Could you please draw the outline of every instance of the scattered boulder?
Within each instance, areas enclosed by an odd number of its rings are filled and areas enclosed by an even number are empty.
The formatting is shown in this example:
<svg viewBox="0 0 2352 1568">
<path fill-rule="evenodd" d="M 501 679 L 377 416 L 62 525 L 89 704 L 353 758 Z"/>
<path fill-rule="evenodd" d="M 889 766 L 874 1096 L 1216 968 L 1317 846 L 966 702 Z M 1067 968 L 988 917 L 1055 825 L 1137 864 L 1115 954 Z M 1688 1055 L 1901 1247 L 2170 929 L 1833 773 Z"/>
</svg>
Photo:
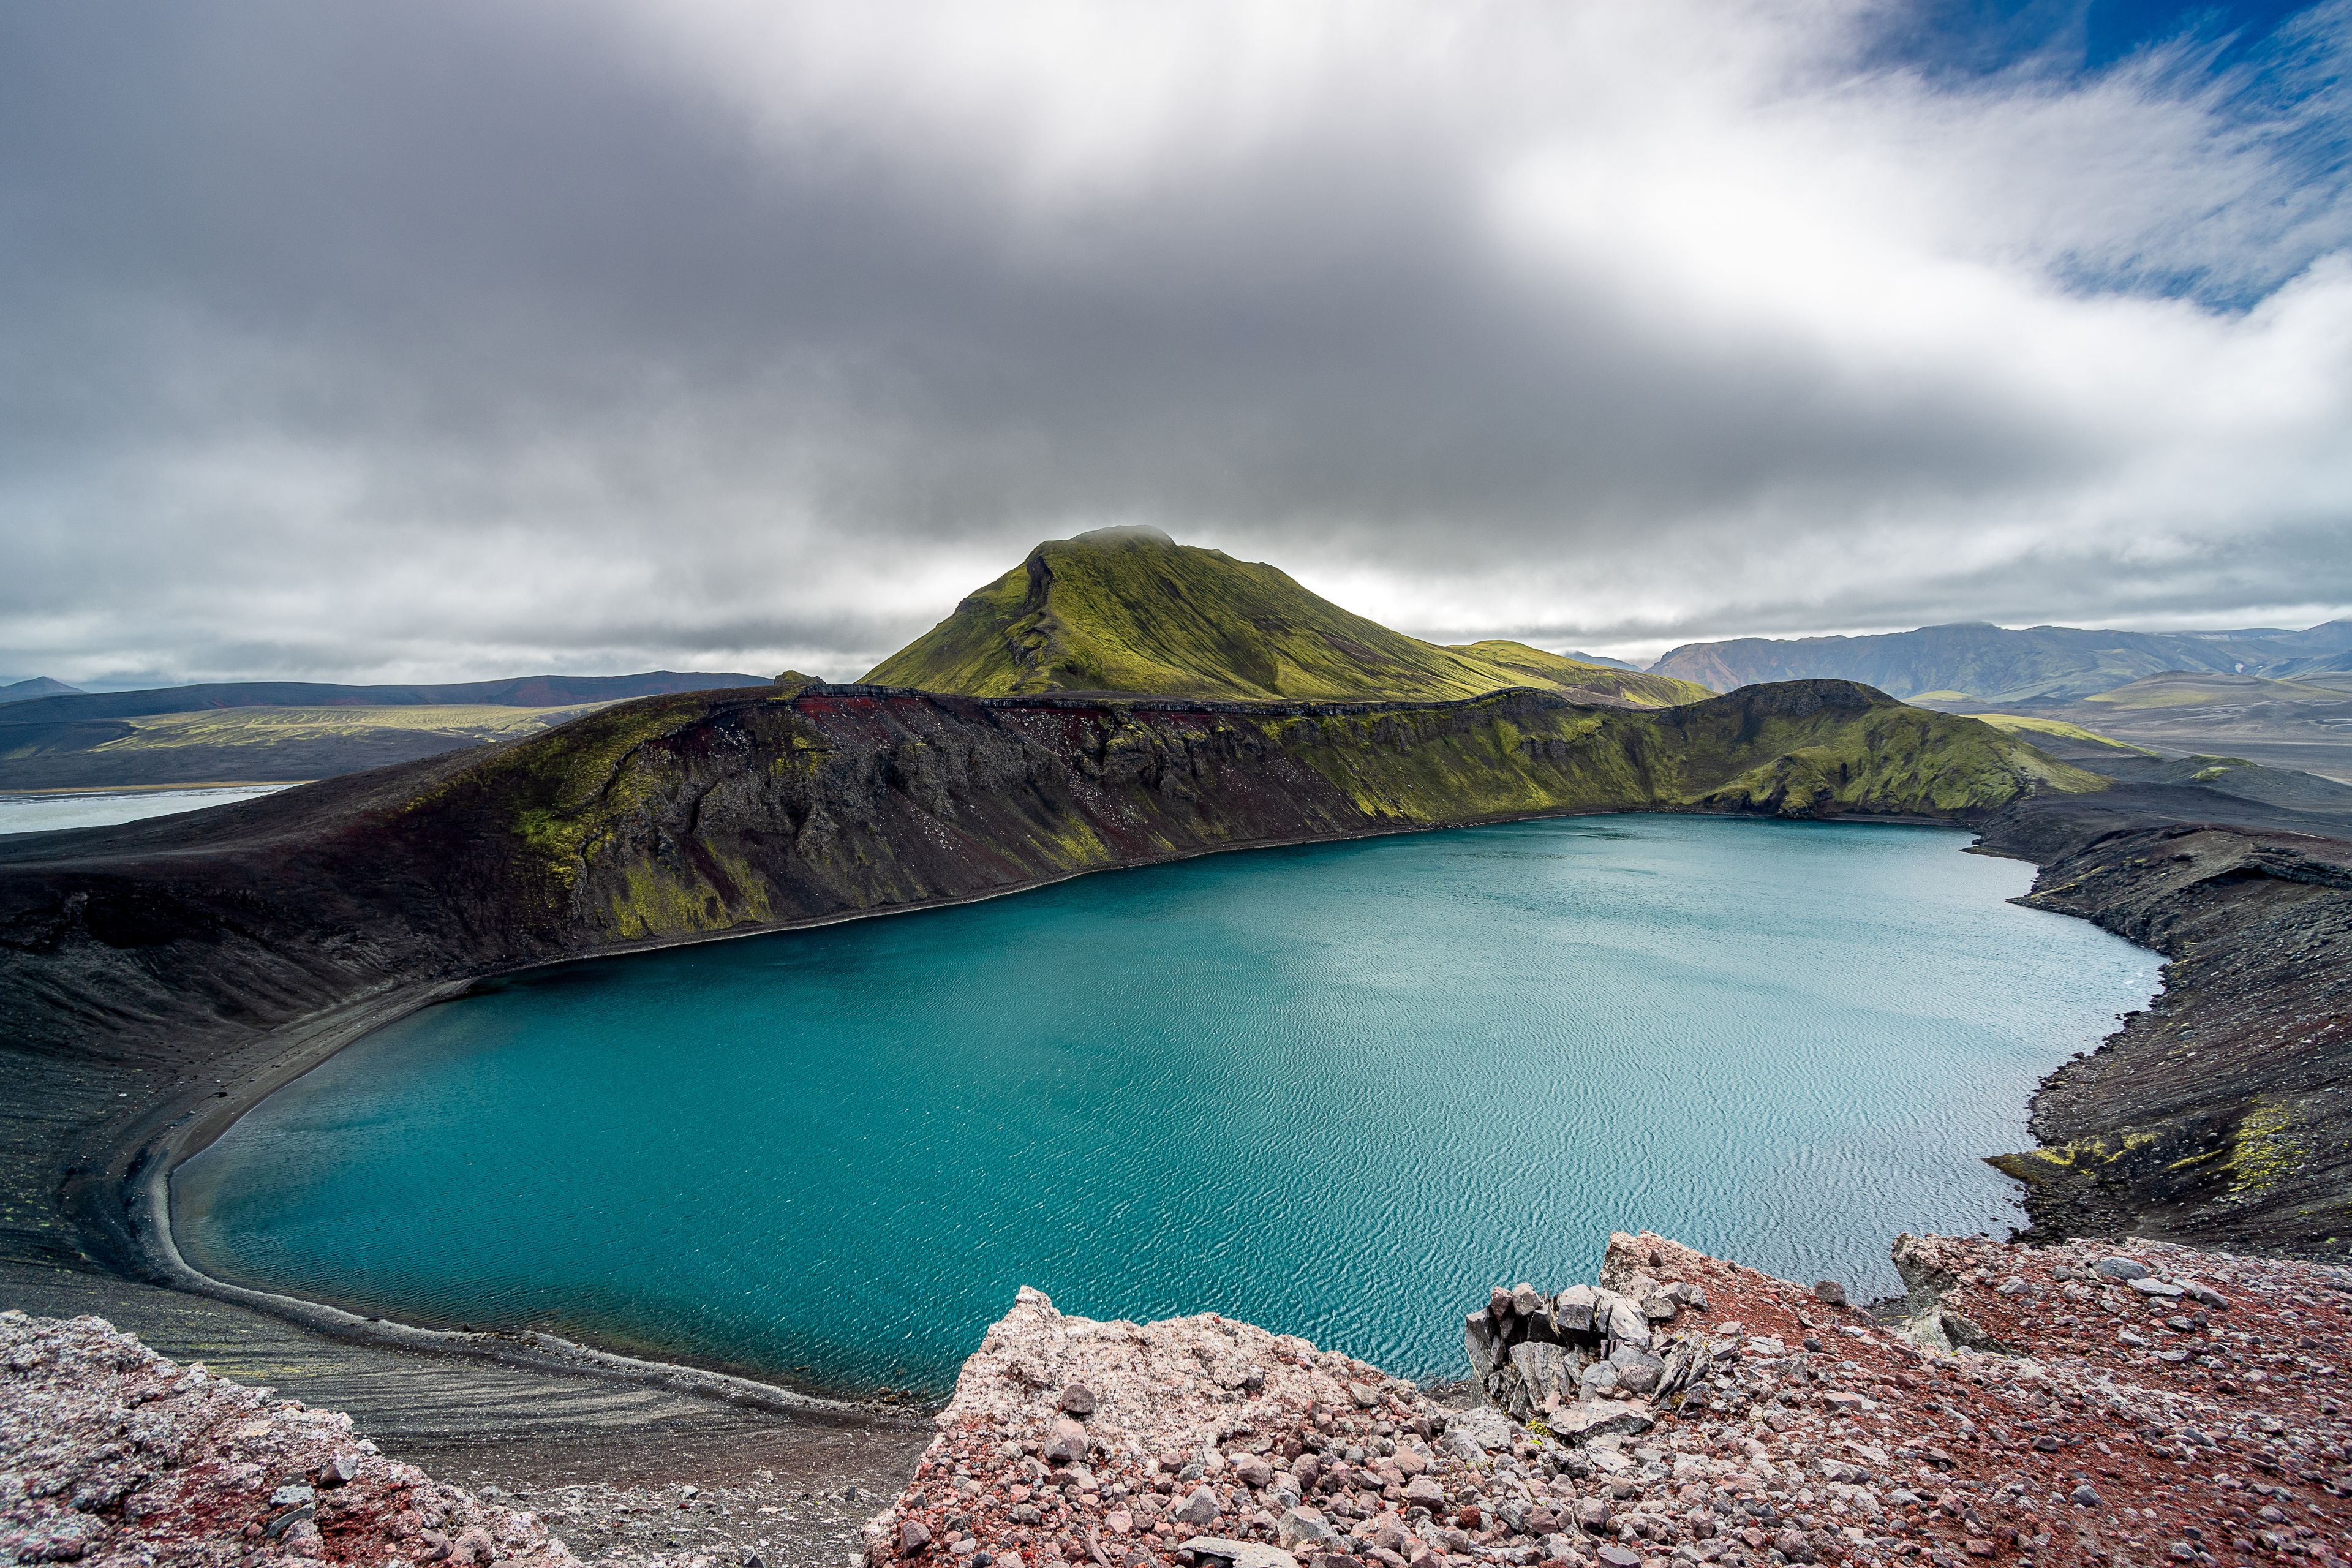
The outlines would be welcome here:
<svg viewBox="0 0 2352 1568">
<path fill-rule="evenodd" d="M 1656 1392 L 1665 1370 L 1665 1363 L 1662 1359 L 1630 1345 L 1622 1345 L 1609 1356 L 1608 1364 L 1614 1370 L 1617 1387 L 1632 1393 L 1646 1394 Z"/>
<path fill-rule="evenodd" d="M 1490 1408 L 1477 1407 L 1454 1415 L 1449 1419 L 1444 1436 L 1445 1441 L 1454 1451 L 1465 1457 L 1483 1457 L 1486 1452 L 1507 1447 L 1512 1438 L 1512 1425 L 1501 1414 Z"/>
<path fill-rule="evenodd" d="M 1554 1434 L 1566 1443 L 1578 1444 L 1606 1435 L 1635 1436 L 1650 1430 L 1655 1420 L 1647 1411 L 1633 1404 L 1607 1400 L 1585 1400 L 1556 1414 L 1549 1423 Z"/>
<path fill-rule="evenodd" d="M 1489 1353 L 1467 1411 L 1332 1351 L 1214 1319 L 1098 1326 L 1017 1307 L 969 1364 L 911 1498 L 870 1530 L 867 1568 L 911 1568 L 953 1556 L 961 1568 L 1693 1568 L 1868 1563 L 1895 1551 L 1920 1566 L 2075 1561 L 2060 1510 L 2105 1535 L 2110 1510 L 2149 1542 L 2194 1542 L 2216 1510 L 2257 1507 L 2249 1533 L 2292 1546 L 2324 1520 L 2318 1491 L 2343 1415 L 2338 1377 L 2352 1363 L 2351 1271 L 2139 1244 L 2147 1278 L 2180 1288 L 2183 1304 L 2094 1271 L 2104 1251 L 2075 1242 L 2030 1249 L 1976 1237 L 1907 1237 L 1896 1251 L 1911 1324 L 1952 1322 L 1932 1341 L 1820 1313 L 1811 1289 L 1716 1261 L 1654 1236 L 1612 1237 L 1599 1283 L 1552 1294 L 1506 1288 L 1465 1319 L 1465 1344 Z M 1059 1420 L 1059 1391 L 1082 1370 L 1100 1398 L 1085 1443 L 1099 1496 L 1038 1459 Z M 2226 1329 L 2186 1310 L 2194 1275 L 2239 1303 Z M 913 1560 L 892 1539 L 910 1508 L 947 1547 Z M 2249 1337 L 2267 1352 L 2255 1367 L 2238 1347 Z"/>
<path fill-rule="evenodd" d="M 1327 1520 L 1320 1510 L 1300 1505 L 1286 1510 L 1276 1522 L 1277 1541 L 1286 1550 L 1294 1550 L 1303 1544 L 1311 1544 L 1330 1539 L 1331 1531 Z M 1443 1489 L 1438 1489 L 1436 1503 L 1429 1506 L 1443 1506 Z"/>
<path fill-rule="evenodd" d="M 1094 1414 L 1097 1405 L 1097 1399 L 1093 1391 L 1084 1383 L 1073 1382 L 1064 1385 L 1058 1402 L 1058 1408 L 1069 1415 L 1082 1419 Z"/>
<path fill-rule="evenodd" d="M 576 1568 L 576 1560 L 530 1514 L 499 1506 L 495 1487 L 473 1495 L 378 1453 L 344 1415 L 312 1408 L 163 1357 L 97 1316 L 52 1321 L 0 1310 L 0 1563 L 83 1563 L 112 1564 L 333 1562 L 355 1564 L 502 1562 L 519 1568 Z"/>
<path fill-rule="evenodd" d="M 1600 1293 L 1594 1286 L 1579 1285 L 1561 1291 L 1554 1300 L 1550 1314 L 1556 1326 L 1561 1332 L 1583 1336 L 1592 1334 L 1595 1325 L 1595 1305 Z"/>
<path fill-rule="evenodd" d="M 1085 1427 L 1077 1420 L 1064 1418 L 1054 1422 L 1042 1456 L 1049 1465 L 1071 1465 L 1084 1458 L 1087 1449 L 1087 1435 Z"/>
<path fill-rule="evenodd" d="M 1849 1304 L 1848 1295 L 1842 1282 L 1832 1279 L 1822 1279 L 1814 1284 L 1812 1294 L 1821 1302 L 1835 1308 L 1846 1308 Z"/>
</svg>

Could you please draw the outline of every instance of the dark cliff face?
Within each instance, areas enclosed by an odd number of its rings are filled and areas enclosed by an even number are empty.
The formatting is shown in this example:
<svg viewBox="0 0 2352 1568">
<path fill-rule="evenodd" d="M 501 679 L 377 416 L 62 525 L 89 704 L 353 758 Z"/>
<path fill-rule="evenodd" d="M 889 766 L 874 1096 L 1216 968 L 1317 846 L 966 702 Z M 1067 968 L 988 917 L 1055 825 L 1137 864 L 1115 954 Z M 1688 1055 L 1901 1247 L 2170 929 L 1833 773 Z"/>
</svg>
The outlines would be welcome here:
<svg viewBox="0 0 2352 1568">
<path fill-rule="evenodd" d="M 765 689 L 652 698 L 607 709 L 529 740 L 355 776 L 195 816 L 0 842 L 0 1065 L 24 1090 L 5 1159 L 11 1207 L 48 1210 L 52 1166 L 83 1164 L 139 1106 L 201 1094 L 234 1052 L 271 1050 L 269 1030 L 382 993 L 586 953 L 972 897 L 1092 869 L 1258 844 L 1580 811 L 1662 809 L 1973 818 L 2038 788 L 2098 784 L 1971 720 L 1921 712 L 1844 682 L 1803 682 L 1648 714 L 1595 708 L 1526 689 L 1445 704 L 1293 705 L 957 698 L 865 688 Z"/>
<path fill-rule="evenodd" d="M 527 741 L 339 781 L 196 816 L 0 842 L 0 1002 L 16 1041 L 43 1050 L 106 1052 L 112 1029 L 278 1019 L 374 983 L 467 973 L 604 949 L 972 896 L 1085 870 L 1245 845 L 1564 812 L 1648 808 L 1970 818 L 2042 787 L 2098 784 L 1971 721 L 1913 710 L 1844 682 L 1798 682 L 1650 714 L 1594 708 L 1526 689 L 1447 704 L 1282 705 L 963 699 L 860 688 L 692 694 L 626 703 Z"/>
<path fill-rule="evenodd" d="M 2036 1235 L 2148 1234 L 2234 1248 L 2343 1258 L 2352 1247 L 2352 1100 L 2346 1089 L 2352 1048 L 2352 843 L 2299 834 L 2189 822 L 2126 826 L 2066 842 L 2064 814 L 2043 810 L 1993 824 L 1992 842 L 2040 839 L 2046 865 L 2029 903 L 2091 920 L 2168 958 L 2164 992 L 2093 1053 L 2053 1072 L 2034 1098 L 2030 1131 L 2044 1147 L 1992 1162 L 2023 1182 Z"/>
</svg>

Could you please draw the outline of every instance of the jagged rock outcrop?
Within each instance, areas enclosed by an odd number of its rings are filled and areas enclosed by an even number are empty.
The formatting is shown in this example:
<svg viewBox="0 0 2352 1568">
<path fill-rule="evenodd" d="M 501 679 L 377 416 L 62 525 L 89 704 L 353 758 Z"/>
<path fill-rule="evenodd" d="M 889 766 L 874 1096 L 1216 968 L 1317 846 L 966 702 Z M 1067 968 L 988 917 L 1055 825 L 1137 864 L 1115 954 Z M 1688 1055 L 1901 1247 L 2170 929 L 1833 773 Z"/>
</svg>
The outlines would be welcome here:
<svg viewBox="0 0 2352 1568">
<path fill-rule="evenodd" d="M 2110 1243 L 2035 1250 L 1977 1238 L 1904 1237 L 1902 1253 L 1941 1311 L 1977 1325 L 2004 1351 L 1934 1347 L 1811 1289 L 1723 1262 L 1648 1234 L 1612 1237 L 1600 1284 L 1558 1293 L 1498 1289 L 1470 1320 L 1472 1369 L 1528 1396 L 1524 1420 L 1487 1405 L 1467 1409 L 1307 1342 L 1209 1317 L 1139 1325 L 1067 1319 L 1028 1291 L 967 1365 L 911 1487 L 867 1527 L 868 1565 L 1139 1568 L 1231 1563 L 1248 1568 L 1465 1568 L 1494 1563 L 1657 1568 L 1675 1563 L 2204 1563 L 2290 1555 L 2326 1563 L 2352 1551 L 2339 1379 L 2352 1355 L 2352 1278 L 2325 1267 Z M 1675 1300 L 1674 1318 L 1641 1313 L 1653 1339 L 1705 1350 L 1648 1395 L 1621 1386 L 1540 1407 L 1527 1365 L 1604 1348 L 1610 1334 L 1576 1326 L 1606 1296 L 1610 1308 Z"/>
</svg>

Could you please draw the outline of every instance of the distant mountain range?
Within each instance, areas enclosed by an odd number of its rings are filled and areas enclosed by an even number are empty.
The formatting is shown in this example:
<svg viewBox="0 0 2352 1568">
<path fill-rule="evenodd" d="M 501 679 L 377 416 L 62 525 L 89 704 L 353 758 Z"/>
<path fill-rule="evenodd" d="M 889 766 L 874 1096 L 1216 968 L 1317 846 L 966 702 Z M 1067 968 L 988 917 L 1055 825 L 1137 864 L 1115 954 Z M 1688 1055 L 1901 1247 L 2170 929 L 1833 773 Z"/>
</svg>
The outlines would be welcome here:
<svg viewBox="0 0 2352 1568">
<path fill-rule="evenodd" d="M 76 694 L 82 689 L 46 677 L 36 677 L 0 686 L 0 705 L 48 696 Z"/>
<path fill-rule="evenodd" d="M 40 723 L 257 707 L 302 708 L 482 705 L 525 708 L 564 707 L 688 691 L 766 684 L 768 678 L 739 673 L 653 671 L 629 675 L 590 677 L 543 675 L 478 682 L 367 686 L 289 681 L 213 683 L 92 694 L 41 678 L 0 690 L 42 700 L 42 707 L 0 717 L 0 724 Z M 38 685 L 47 691 L 25 690 Z"/>
<path fill-rule="evenodd" d="M 2268 627 L 2210 633 L 2141 633 L 2043 626 L 2012 630 L 1988 624 L 1963 623 L 1875 636 L 1737 640 L 1684 645 L 1664 655 L 1650 669 L 1722 691 L 1761 681 L 1825 678 L 1858 680 L 1902 699 L 1960 699 L 1985 703 L 2062 702 L 2084 699 L 2168 670 L 2287 677 L 2352 671 L 2352 621 L 2333 621 L 2299 631 Z"/>
<path fill-rule="evenodd" d="M 1323 600 L 1270 564 L 1240 562 L 1217 551 L 1179 544 L 1155 529 L 1115 527 L 1038 545 L 1020 565 L 963 600 L 948 618 L 867 673 L 866 682 L 983 696 L 1032 695 L 1062 690 L 1203 697 L 1249 700 L 1422 700 L 1473 697 L 1505 688 L 1533 687 L 1613 706 L 1657 708 L 1702 700 L 1706 689 L 1683 680 L 1574 658 L 1505 640 L 1446 647 L 1409 637 Z"/>
<path fill-rule="evenodd" d="M 0 703 L 0 791 L 155 787 L 173 784 L 295 781 L 334 776 L 531 733 L 604 704 L 634 698 L 767 684 L 763 678 L 746 674 L 658 671 L 612 677 L 538 676 L 468 683 L 372 686 L 284 681 L 221 683 L 92 694 L 43 681 L 58 690 Z"/>
</svg>

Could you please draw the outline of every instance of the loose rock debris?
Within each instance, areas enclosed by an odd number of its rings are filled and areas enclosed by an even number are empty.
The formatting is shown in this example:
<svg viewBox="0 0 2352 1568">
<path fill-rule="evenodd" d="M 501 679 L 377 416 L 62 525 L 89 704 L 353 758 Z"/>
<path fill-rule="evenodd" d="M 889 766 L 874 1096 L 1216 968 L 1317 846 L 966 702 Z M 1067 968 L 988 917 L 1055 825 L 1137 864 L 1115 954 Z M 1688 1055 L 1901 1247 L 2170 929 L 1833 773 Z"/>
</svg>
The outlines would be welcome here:
<svg viewBox="0 0 2352 1568">
<path fill-rule="evenodd" d="M 1470 1568 L 1491 1563 L 1671 1568 L 1679 1563 L 2109 1564 L 2342 1560 L 2352 1549 L 2343 1369 L 2352 1365 L 2352 1279 L 2329 1268 L 2146 1245 L 2074 1243 L 2046 1248 L 1934 1237 L 1899 1238 L 1895 1258 L 1911 1291 L 1881 1317 L 1842 1304 L 1843 1290 L 1779 1280 L 1646 1234 L 1612 1237 L 1599 1287 L 1496 1289 L 1465 1325 L 1472 1408 L 1302 1340 L 1208 1316 L 1142 1325 L 1070 1319 L 1027 1289 L 968 1363 L 910 1489 L 866 1530 L 871 1562 L 945 1568 Z"/>
<path fill-rule="evenodd" d="M 354 1435 L 348 1416 L 314 1410 L 166 1360 L 96 1317 L 45 1321 L 0 1311 L 0 1562 L 166 1564 L 448 1563 L 478 1568 L 497 1561 L 523 1568 L 570 1568 L 576 1561 L 531 1513 L 492 1506 L 382 1454 Z"/>
<path fill-rule="evenodd" d="M 1472 1405 L 1301 1340 L 1208 1315 L 1145 1325 L 1071 1319 L 1027 1289 L 967 1363 L 911 1487 L 864 1529 L 868 1568 L 1676 1568 L 1681 1563 L 2089 1564 L 2333 1563 L 2352 1555 L 2352 1430 L 2341 1391 L 2352 1348 L 2352 1277 L 2326 1267 L 2133 1242 L 2030 1248 L 1984 1240 L 1904 1237 L 1895 1247 L 1909 1295 L 1874 1313 L 1832 1304 L 1841 1292 L 1775 1279 L 1649 1235 L 1612 1237 L 1599 1286 L 1494 1290 L 1465 1325 Z M 577 1561 L 540 1515 L 470 1496 L 356 1441 L 348 1420 L 173 1364 L 94 1318 L 46 1321 L 0 1312 L 0 1562 L 298 1568 L 316 1563 L 562 1567 Z M 610 1546 L 598 1561 L 740 1568 L 737 1555 L 639 1556 Z"/>
</svg>

